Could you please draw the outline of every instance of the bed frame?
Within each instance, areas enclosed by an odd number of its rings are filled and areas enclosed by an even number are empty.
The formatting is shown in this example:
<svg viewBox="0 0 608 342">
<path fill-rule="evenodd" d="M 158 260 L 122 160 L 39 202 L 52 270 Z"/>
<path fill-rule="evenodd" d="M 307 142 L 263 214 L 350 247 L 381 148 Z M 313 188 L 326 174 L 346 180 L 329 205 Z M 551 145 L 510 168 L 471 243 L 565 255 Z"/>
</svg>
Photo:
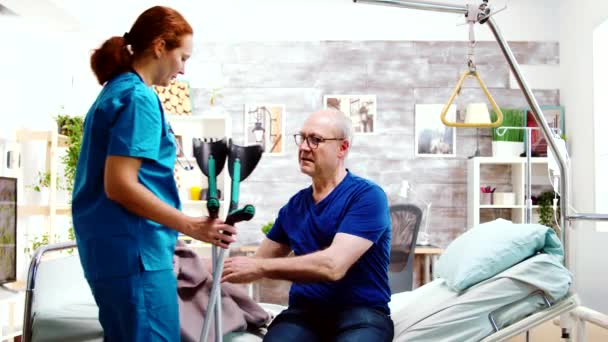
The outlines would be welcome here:
<svg viewBox="0 0 608 342">
<path fill-rule="evenodd" d="M 538 124 L 540 129 L 556 159 L 562 176 L 560 180 L 560 210 L 562 214 L 560 218 L 561 240 L 564 246 L 564 266 L 570 270 L 570 223 L 575 220 L 608 221 L 608 214 L 586 213 L 570 213 L 570 190 L 570 171 L 566 162 L 566 158 L 559 149 L 556 141 L 536 99 L 524 78 L 512 51 L 504 38 L 492 16 L 497 12 L 492 12 L 487 0 L 477 1 L 473 4 L 464 5 L 425 1 L 385 0 L 352 0 L 357 2 L 439 12 L 463 14 L 469 24 L 479 23 L 487 25 L 495 38 Z M 494 334 L 488 341 L 501 341 L 517 334 L 550 319 L 555 316 L 557 311 L 561 314 L 562 336 L 565 340 L 570 340 L 570 330 L 573 320 L 577 321 L 578 329 L 584 329 L 584 322 L 589 321 L 608 330 L 608 316 L 598 313 L 591 315 L 582 314 L 590 309 L 576 306 L 575 294 L 570 293 L 563 305 L 556 305 L 531 316 L 515 324 L 512 329 L 506 328 Z"/>
</svg>

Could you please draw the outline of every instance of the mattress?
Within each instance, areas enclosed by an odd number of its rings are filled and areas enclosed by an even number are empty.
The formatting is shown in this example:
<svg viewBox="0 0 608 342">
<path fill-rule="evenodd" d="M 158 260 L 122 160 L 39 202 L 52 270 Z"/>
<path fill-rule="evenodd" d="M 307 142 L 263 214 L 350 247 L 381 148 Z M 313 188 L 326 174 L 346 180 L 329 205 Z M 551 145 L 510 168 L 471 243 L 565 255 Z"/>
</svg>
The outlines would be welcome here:
<svg viewBox="0 0 608 342">
<path fill-rule="evenodd" d="M 46 310 L 42 313 L 36 314 L 33 324 L 32 335 L 32 341 L 37 342 L 103 342 L 103 331 L 97 317 L 98 313 L 98 307 L 93 303 L 83 303 L 79 304 L 71 304 L 55 309 Z M 259 331 L 253 332 L 236 332 L 225 335 L 224 342 L 253 342 L 262 341 L 264 330 L 260 329 Z M 262 303 L 260 305 L 274 317 L 284 309 L 281 305 Z"/>
<path fill-rule="evenodd" d="M 394 295 L 389 305 L 395 326 L 395 341 L 478 341 L 493 333 L 493 328 L 488 316 L 491 312 L 500 309 L 496 317 L 498 328 L 505 327 L 544 308 L 543 299 L 538 295 L 530 295 L 541 290 L 551 302 L 556 302 L 567 295 L 572 279 L 570 272 L 553 256 L 545 254 L 538 254 L 460 293 L 450 289 L 442 279 L 438 279 L 411 292 Z"/>
</svg>

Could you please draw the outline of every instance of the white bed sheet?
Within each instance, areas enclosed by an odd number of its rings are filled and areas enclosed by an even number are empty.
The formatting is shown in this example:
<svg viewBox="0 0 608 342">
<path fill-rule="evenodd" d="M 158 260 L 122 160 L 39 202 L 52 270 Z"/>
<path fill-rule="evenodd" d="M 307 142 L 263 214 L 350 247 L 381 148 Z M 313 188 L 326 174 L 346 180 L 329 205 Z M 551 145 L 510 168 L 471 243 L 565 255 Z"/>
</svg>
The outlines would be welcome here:
<svg viewBox="0 0 608 342">
<path fill-rule="evenodd" d="M 389 305 L 395 325 L 395 341 L 479 341 L 494 331 L 488 317 L 490 312 L 521 299 L 538 290 L 543 290 L 551 301 L 556 301 L 566 296 L 572 280 L 570 272 L 552 255 L 540 254 L 520 263 L 503 272 L 460 293 L 449 289 L 444 280 L 438 279 L 414 291 L 395 295 Z M 498 318 L 499 326 L 506 326 L 542 308 L 542 298 L 535 296 L 503 312 Z"/>
</svg>

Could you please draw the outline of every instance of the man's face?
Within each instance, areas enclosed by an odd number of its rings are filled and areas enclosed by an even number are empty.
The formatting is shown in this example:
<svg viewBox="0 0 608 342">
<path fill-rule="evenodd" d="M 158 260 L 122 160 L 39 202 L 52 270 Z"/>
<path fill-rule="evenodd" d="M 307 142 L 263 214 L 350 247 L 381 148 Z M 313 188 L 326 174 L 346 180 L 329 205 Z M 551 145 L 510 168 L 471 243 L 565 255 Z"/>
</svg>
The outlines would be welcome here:
<svg viewBox="0 0 608 342">
<path fill-rule="evenodd" d="M 305 122 L 300 132 L 299 132 L 305 140 L 299 145 L 298 158 L 301 172 L 312 177 L 333 173 L 339 166 L 340 159 L 344 157 L 345 151 L 343 137 L 338 133 L 332 118 L 325 115 L 321 115 L 314 113 Z M 324 140 L 326 139 L 341 139 L 339 140 Z"/>
</svg>

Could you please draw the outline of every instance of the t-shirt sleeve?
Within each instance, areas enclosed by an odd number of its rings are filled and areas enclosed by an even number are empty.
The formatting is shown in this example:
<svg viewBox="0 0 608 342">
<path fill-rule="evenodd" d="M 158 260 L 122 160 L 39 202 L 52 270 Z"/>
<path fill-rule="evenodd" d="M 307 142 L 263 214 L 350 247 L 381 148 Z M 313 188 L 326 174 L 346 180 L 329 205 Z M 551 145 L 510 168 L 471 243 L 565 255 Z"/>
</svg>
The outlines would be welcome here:
<svg viewBox="0 0 608 342">
<path fill-rule="evenodd" d="M 268 231 L 267 237 L 271 240 L 280 244 L 289 245 L 289 239 L 284 227 L 284 223 L 286 222 L 286 206 L 280 209 L 278 216 L 269 232 Z"/>
<path fill-rule="evenodd" d="M 115 155 L 144 158 L 158 160 L 161 140 L 162 126 L 162 116 L 156 101 L 141 90 L 135 89 L 133 93 L 122 99 L 123 103 L 116 116 L 118 116 L 110 130 L 108 155 Z"/>
<path fill-rule="evenodd" d="M 377 186 L 373 186 L 361 192 L 353 202 L 338 228 L 338 233 L 345 233 L 361 237 L 376 243 L 388 227 L 390 227 L 390 217 L 387 197 L 383 190 Z"/>
</svg>

